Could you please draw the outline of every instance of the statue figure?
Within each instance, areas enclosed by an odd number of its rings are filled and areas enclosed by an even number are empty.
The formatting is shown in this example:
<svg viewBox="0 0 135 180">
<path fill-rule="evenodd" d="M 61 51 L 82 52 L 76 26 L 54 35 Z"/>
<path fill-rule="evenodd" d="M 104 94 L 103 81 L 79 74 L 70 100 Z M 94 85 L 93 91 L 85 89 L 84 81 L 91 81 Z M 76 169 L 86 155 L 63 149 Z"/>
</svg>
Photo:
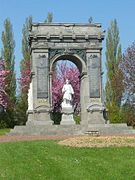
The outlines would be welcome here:
<svg viewBox="0 0 135 180">
<path fill-rule="evenodd" d="M 66 83 L 64 85 L 62 89 L 63 97 L 63 101 L 61 105 L 62 105 L 62 112 L 61 110 L 62 116 L 61 125 L 74 125 L 75 123 L 73 116 L 74 111 L 72 103 L 72 96 L 74 93 L 74 91 L 68 79 L 66 79 Z"/>
<path fill-rule="evenodd" d="M 69 85 L 69 81 L 70 80 L 66 79 L 66 85 L 65 83 L 62 89 L 63 97 L 62 107 L 63 105 L 66 106 L 71 106 L 72 98 L 73 93 L 74 95 L 74 91 L 71 85 L 70 83 Z"/>
</svg>

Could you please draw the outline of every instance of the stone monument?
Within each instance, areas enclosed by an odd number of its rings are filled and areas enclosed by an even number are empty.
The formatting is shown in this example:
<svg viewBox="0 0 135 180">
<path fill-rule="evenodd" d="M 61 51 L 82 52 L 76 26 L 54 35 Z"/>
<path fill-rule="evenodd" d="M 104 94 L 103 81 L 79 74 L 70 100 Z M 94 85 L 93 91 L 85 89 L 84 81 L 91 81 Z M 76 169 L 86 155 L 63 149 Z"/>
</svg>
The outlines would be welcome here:
<svg viewBox="0 0 135 180">
<path fill-rule="evenodd" d="M 35 23 L 31 25 L 29 35 L 29 43 L 31 51 L 31 83 L 28 98 L 29 107 L 28 108 L 28 120 L 25 126 L 16 126 L 10 134 L 33 135 L 64 135 L 83 134 L 87 132 L 98 132 L 105 135 L 110 134 L 114 135 L 118 134 L 122 134 L 133 133 L 128 129 L 126 124 L 121 124 L 117 125 L 113 124 L 105 124 L 105 120 L 103 118 L 103 113 L 105 109 L 103 101 L 102 86 L 102 41 L 104 38 L 104 31 L 102 31 L 101 24 L 97 23 L 92 24 L 88 23 L 87 24 L 67 23 Z M 65 86 L 69 87 L 69 83 L 63 87 L 63 94 L 64 92 L 62 107 L 62 120 L 61 125 L 54 125 L 50 117 L 50 113 L 52 106 L 52 88 L 53 64 L 59 60 L 68 60 L 74 63 L 78 68 L 80 72 L 80 94 L 81 116 L 81 125 L 71 125 L 74 124 L 73 116 L 72 99 L 73 89 L 70 94 L 65 91 Z"/>
<path fill-rule="evenodd" d="M 62 89 L 63 97 L 63 101 L 61 105 L 62 107 L 62 112 L 61 110 L 62 114 L 62 118 L 61 125 L 68 125 L 75 124 L 75 122 L 73 118 L 73 113 L 74 111 L 72 103 L 72 96 L 74 93 L 74 91 L 71 84 L 69 84 L 69 80 L 67 79 L 66 78 L 66 83 L 64 85 Z"/>
<path fill-rule="evenodd" d="M 81 115 L 81 125 L 85 126 L 99 124 L 104 124 L 103 113 L 104 108 L 102 100 L 102 65 L 101 61 L 102 49 L 102 41 L 104 38 L 104 34 L 99 23 L 92 24 L 60 23 L 56 24 L 39 23 L 31 25 L 29 36 L 29 41 L 31 49 L 31 64 L 32 74 L 31 78 L 33 91 L 33 114 L 28 114 L 28 121 L 32 120 L 34 124 L 36 123 L 45 124 L 43 125 L 53 124 L 50 118 L 50 110 L 52 106 L 52 77 L 53 67 L 54 63 L 60 60 L 68 60 L 74 63 L 78 68 L 80 72 L 80 93 Z M 62 124 L 64 123 L 62 119 Z M 65 115 L 63 112 L 63 116 Z M 63 109 L 64 112 L 64 106 Z"/>
</svg>

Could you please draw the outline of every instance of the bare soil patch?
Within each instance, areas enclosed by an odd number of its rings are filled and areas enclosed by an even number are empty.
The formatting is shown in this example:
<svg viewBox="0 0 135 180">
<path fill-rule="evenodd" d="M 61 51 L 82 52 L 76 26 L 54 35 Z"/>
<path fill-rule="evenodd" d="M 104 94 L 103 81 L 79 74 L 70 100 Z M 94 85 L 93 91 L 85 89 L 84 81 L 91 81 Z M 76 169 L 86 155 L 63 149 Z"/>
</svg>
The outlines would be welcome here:
<svg viewBox="0 0 135 180">
<path fill-rule="evenodd" d="M 58 144 L 67 146 L 76 147 L 91 147 L 89 148 L 97 147 L 101 148 L 102 147 L 135 147 L 135 136 L 102 136 L 98 137 L 84 136 L 80 136 L 78 137 L 73 137 L 62 140 L 58 142 Z"/>
</svg>

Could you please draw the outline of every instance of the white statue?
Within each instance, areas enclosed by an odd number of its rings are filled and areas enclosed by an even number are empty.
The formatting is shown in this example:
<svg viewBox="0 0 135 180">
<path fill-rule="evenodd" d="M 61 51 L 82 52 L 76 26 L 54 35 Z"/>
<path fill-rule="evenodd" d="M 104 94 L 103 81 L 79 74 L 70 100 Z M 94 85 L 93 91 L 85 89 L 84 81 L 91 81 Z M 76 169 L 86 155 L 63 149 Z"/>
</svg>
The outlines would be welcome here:
<svg viewBox="0 0 135 180">
<path fill-rule="evenodd" d="M 61 110 L 62 116 L 61 125 L 74 125 L 75 123 L 73 116 L 74 110 L 72 104 L 72 96 L 74 93 L 74 91 L 71 85 L 70 83 L 69 85 L 69 81 L 70 80 L 66 79 L 66 85 L 65 83 L 62 89 L 63 97 L 62 108 L 62 112 Z"/>
<path fill-rule="evenodd" d="M 63 96 L 63 100 L 62 107 L 63 105 L 66 106 L 71 106 L 72 98 L 73 93 L 74 95 L 74 91 L 71 85 L 70 83 L 69 85 L 69 81 L 70 80 L 66 79 L 66 85 L 65 83 L 62 89 Z"/>
<path fill-rule="evenodd" d="M 33 94 L 32 83 L 31 81 L 28 93 L 28 111 L 34 110 L 33 109 Z"/>
</svg>

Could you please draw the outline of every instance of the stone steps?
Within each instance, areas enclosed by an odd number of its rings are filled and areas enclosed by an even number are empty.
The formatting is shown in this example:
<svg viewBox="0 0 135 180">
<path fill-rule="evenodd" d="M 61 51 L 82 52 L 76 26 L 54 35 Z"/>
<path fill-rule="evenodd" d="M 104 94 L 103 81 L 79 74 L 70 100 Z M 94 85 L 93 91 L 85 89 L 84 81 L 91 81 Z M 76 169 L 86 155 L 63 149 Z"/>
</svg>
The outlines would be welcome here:
<svg viewBox="0 0 135 180">
<path fill-rule="evenodd" d="M 79 125 L 49 125 L 51 124 L 45 125 L 41 123 L 37 124 L 28 124 L 25 126 L 16 126 L 10 131 L 9 135 L 33 135 L 37 136 L 44 135 L 54 136 L 69 135 L 83 135 L 85 134 L 93 136 L 106 135 L 135 135 L 135 130 L 131 127 L 129 127 L 125 124 L 95 124 L 87 126 Z"/>
<path fill-rule="evenodd" d="M 102 125 L 104 124 L 93 125 L 89 125 L 88 127 L 88 131 L 93 131 L 93 130 L 101 132 L 100 133 L 100 135 L 133 135 L 131 134 L 135 135 L 135 130 L 131 127 L 130 127 L 123 123 L 124 124 L 106 124 Z"/>
<path fill-rule="evenodd" d="M 9 135 L 38 135 L 36 136 L 43 135 L 51 135 L 55 136 L 56 134 L 56 136 L 63 135 L 77 135 L 82 134 L 81 129 L 82 128 L 78 125 L 67 125 L 69 126 L 65 125 L 45 125 L 47 126 L 38 125 L 34 126 L 34 125 L 32 126 L 15 126 L 15 128 L 10 131 Z"/>
</svg>

